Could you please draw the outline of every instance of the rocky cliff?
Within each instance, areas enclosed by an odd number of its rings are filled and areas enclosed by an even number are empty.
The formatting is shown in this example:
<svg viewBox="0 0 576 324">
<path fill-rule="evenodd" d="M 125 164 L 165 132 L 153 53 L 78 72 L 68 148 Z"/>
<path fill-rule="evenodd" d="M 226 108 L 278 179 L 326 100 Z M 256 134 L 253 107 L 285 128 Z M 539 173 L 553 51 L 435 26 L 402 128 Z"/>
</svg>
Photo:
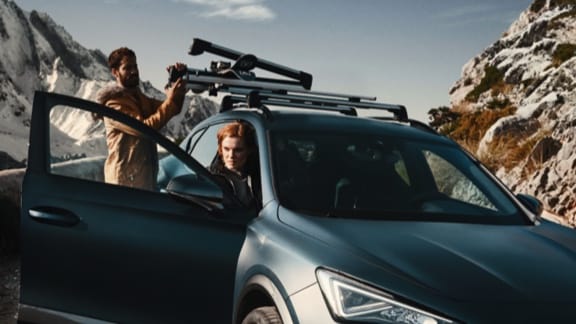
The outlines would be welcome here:
<svg viewBox="0 0 576 324">
<path fill-rule="evenodd" d="M 464 144 L 483 161 L 487 161 L 497 175 L 515 191 L 533 194 L 544 202 L 546 208 L 562 217 L 572 225 L 576 224 L 576 133 L 576 16 L 576 0 L 535 0 L 497 41 L 467 63 L 462 70 L 462 75 L 450 91 L 452 112 L 457 114 L 456 121 L 450 120 L 441 127 L 450 136 Z M 476 143 L 470 143 L 461 135 L 464 127 L 477 126 L 489 121 L 487 128 L 478 130 L 480 134 Z M 469 130 L 467 138 L 471 138 Z"/>
</svg>

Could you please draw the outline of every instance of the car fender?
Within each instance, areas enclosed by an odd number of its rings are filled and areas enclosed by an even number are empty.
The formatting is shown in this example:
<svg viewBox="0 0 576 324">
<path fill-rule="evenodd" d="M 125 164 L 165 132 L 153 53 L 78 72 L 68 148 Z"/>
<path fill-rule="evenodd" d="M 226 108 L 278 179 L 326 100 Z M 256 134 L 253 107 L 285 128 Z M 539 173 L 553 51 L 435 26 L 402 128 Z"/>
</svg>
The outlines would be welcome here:
<svg viewBox="0 0 576 324">
<path fill-rule="evenodd" d="M 242 319 L 238 317 L 239 313 L 246 304 L 244 299 L 253 292 L 257 291 L 257 292 L 266 294 L 271 299 L 278 311 L 284 324 L 299 324 L 294 313 L 294 307 L 290 305 L 290 301 L 289 297 L 277 278 L 271 279 L 272 274 L 266 274 L 259 273 L 254 275 L 253 275 L 247 279 L 235 303 L 234 319 L 234 323 L 240 323 Z"/>
</svg>

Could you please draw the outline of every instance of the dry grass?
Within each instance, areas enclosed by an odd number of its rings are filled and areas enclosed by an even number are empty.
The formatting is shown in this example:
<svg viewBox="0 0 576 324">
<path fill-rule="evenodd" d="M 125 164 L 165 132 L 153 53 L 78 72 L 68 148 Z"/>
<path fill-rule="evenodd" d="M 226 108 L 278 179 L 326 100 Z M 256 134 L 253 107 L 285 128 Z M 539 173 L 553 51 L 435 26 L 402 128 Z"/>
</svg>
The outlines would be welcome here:
<svg viewBox="0 0 576 324">
<path fill-rule="evenodd" d="M 447 135 L 465 147 L 467 147 L 471 152 L 475 152 L 478 148 L 479 143 L 487 131 L 495 122 L 501 118 L 514 114 L 517 108 L 513 106 L 509 106 L 499 109 L 489 109 L 463 114 L 461 116 L 457 123 L 457 125 L 451 133 Z"/>
<path fill-rule="evenodd" d="M 522 177 L 526 177 L 539 169 L 545 161 L 542 154 L 533 151 L 534 149 L 541 140 L 549 136 L 551 132 L 544 130 L 540 130 L 536 133 L 525 140 L 525 134 L 508 134 L 504 136 L 495 137 L 488 145 L 488 151 L 478 158 L 491 170 L 494 171 L 502 167 L 509 170 L 519 165 L 523 164 L 522 173 Z"/>
<path fill-rule="evenodd" d="M 552 65 L 557 68 L 558 67 L 563 63 L 571 58 L 576 55 L 576 45 L 574 44 L 564 43 L 558 45 L 552 55 Z"/>
</svg>

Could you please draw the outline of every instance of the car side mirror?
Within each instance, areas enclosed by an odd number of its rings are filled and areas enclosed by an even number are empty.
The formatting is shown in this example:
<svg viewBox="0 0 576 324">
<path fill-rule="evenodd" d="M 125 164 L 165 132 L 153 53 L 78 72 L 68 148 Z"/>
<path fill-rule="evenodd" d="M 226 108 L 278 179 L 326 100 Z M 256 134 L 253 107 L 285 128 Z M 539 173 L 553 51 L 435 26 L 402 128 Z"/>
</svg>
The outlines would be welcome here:
<svg viewBox="0 0 576 324">
<path fill-rule="evenodd" d="M 544 208 L 542 203 L 540 200 L 533 196 L 525 194 L 517 194 L 516 196 L 520 201 L 523 205 L 536 215 L 536 216 L 541 217 Z"/>
<path fill-rule="evenodd" d="M 179 176 L 172 178 L 166 188 L 167 192 L 172 195 L 198 204 L 210 211 L 221 210 L 224 199 L 224 192 L 218 185 L 200 178 L 195 174 L 188 174 Z"/>
</svg>

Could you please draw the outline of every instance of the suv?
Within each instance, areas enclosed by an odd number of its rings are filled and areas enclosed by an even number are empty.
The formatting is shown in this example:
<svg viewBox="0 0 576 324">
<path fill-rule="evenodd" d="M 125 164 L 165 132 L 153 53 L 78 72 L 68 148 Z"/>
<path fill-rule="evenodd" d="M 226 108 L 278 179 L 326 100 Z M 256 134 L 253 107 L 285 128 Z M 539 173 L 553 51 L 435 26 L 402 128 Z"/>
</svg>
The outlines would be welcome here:
<svg viewBox="0 0 576 324">
<path fill-rule="evenodd" d="M 534 197 L 514 194 L 453 141 L 408 118 L 404 106 L 374 102 L 374 98 L 310 91 L 311 75 L 196 39 L 190 54 L 210 52 L 236 60 L 234 65 L 214 64 L 212 71 L 189 69 L 184 77 L 193 91 L 227 92 L 221 112 L 200 122 L 179 145 L 128 116 L 95 103 L 53 93 L 37 92 L 34 99 L 28 165 L 23 185 L 21 236 L 21 288 L 19 321 L 29 323 L 61 322 L 86 323 L 349 323 L 539 323 L 572 320 L 576 297 L 576 231 L 541 218 L 542 206 Z M 158 191 L 129 188 L 105 183 L 102 177 L 103 153 L 102 125 L 82 130 L 81 121 L 94 113 L 116 120 L 158 143 L 161 153 Z M 240 120 L 252 126 L 255 132 L 260 170 L 261 210 L 247 210 L 230 205 L 234 200 L 208 170 L 217 150 L 216 132 L 224 123 Z M 381 109 L 393 114 L 386 118 L 358 117 L 357 110 Z M 257 67 L 292 79 L 258 78 L 250 71 Z M 73 125 L 61 122 L 63 114 L 73 114 L 78 122 Z"/>
</svg>

